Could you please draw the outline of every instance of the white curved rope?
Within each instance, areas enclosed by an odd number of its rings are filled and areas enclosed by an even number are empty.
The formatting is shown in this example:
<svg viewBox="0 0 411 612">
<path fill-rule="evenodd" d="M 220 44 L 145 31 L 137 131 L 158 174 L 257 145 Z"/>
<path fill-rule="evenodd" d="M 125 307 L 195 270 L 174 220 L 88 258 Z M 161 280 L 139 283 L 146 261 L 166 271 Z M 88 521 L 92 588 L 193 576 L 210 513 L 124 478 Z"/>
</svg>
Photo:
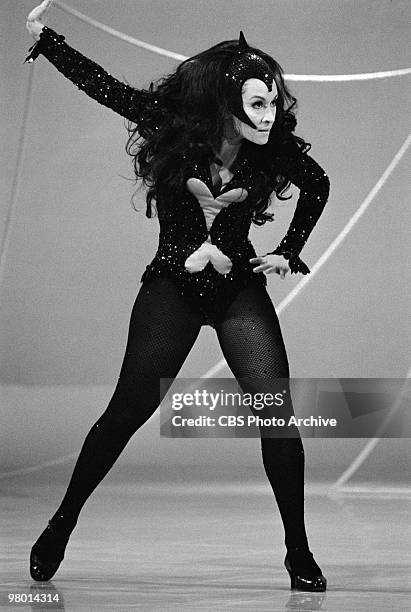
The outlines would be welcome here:
<svg viewBox="0 0 411 612">
<path fill-rule="evenodd" d="M 0 252 L 0 287 L 2 286 L 5 270 L 6 259 L 10 242 L 10 238 L 15 216 L 15 210 L 19 193 L 23 167 L 23 161 L 25 149 L 26 137 L 29 120 L 34 78 L 34 66 L 31 66 L 28 81 L 24 105 L 23 116 L 18 143 L 16 163 L 13 178 L 9 202 L 6 214 L 4 227 L 1 239 Z"/>
<path fill-rule="evenodd" d="M 276 309 L 278 316 L 284 310 L 313 278 L 345 238 L 364 213 L 404 155 L 411 144 L 411 131 L 386 169 L 358 208 L 341 231 L 312 267 L 310 274 L 306 275 L 302 279 L 279 304 Z M 214 376 L 224 368 L 226 364 L 225 359 L 222 359 L 204 374 L 200 378 L 210 378 Z"/>
<path fill-rule="evenodd" d="M 181 61 L 185 61 L 188 57 L 145 42 L 123 33 L 92 18 L 69 6 L 65 3 L 59 0 L 55 0 L 55 6 L 65 12 L 90 25 L 108 34 L 135 46 L 142 48 L 157 54 Z M 411 68 L 405 68 L 394 70 L 359 74 L 323 75 L 310 75 L 284 74 L 284 78 L 289 81 L 320 82 L 342 82 L 379 79 L 400 76 L 411 74 Z"/>
<path fill-rule="evenodd" d="M 405 499 L 403 498 L 411 499 L 411 488 L 405 485 L 400 487 L 387 485 L 385 486 L 376 486 L 371 483 L 367 485 L 359 485 L 344 487 L 338 490 L 329 490 L 326 494 L 337 499 L 340 496 L 354 495 L 355 496 L 361 495 L 363 497 L 377 497 L 381 499 Z"/>
<path fill-rule="evenodd" d="M 96 28 L 116 38 L 133 45 L 147 50 L 157 54 L 181 61 L 184 61 L 187 57 L 145 42 L 123 33 L 100 22 L 72 8 L 59 0 L 55 0 L 55 6 L 59 8 L 63 11 Z"/>
<path fill-rule="evenodd" d="M 391 421 L 393 417 L 398 411 L 400 407 L 411 376 L 411 366 L 405 380 L 395 401 L 389 412 L 373 438 L 369 440 L 362 450 L 336 481 L 330 488 L 329 492 L 331 495 L 342 488 L 342 487 L 352 475 L 356 472 L 366 459 L 378 443 L 382 435 Z"/>
<path fill-rule="evenodd" d="M 284 74 L 284 78 L 289 81 L 310 82 L 343 82 L 354 81 L 373 80 L 406 75 L 411 74 L 411 68 L 403 68 L 405 69 L 400 69 L 367 73 L 323 75 L 308 75 L 288 74 Z"/>
<path fill-rule="evenodd" d="M 53 460 L 46 461 L 41 463 L 34 466 L 3 472 L 0 473 L 0 479 L 11 477 L 24 475 L 36 472 L 47 467 L 50 467 L 58 465 L 63 464 L 69 460 L 77 458 L 80 452 L 75 452 L 70 454 L 62 456 Z"/>
</svg>

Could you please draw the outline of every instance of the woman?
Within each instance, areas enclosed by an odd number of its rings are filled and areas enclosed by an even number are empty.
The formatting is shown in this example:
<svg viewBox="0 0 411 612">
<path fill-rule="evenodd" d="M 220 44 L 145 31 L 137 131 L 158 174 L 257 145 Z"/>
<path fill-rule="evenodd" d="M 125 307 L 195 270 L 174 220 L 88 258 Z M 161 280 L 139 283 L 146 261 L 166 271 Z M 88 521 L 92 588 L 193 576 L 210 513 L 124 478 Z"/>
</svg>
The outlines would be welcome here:
<svg viewBox="0 0 411 612">
<path fill-rule="evenodd" d="M 30 571 L 34 580 L 49 580 L 58 569 L 83 504 L 114 463 L 133 434 L 151 416 L 160 403 L 159 378 L 174 379 L 190 350 L 203 324 L 214 326 L 225 358 L 236 378 L 249 380 L 247 391 L 258 392 L 276 379 L 289 377 L 288 361 L 277 316 L 265 287 L 267 274 L 308 273 L 309 269 L 298 256 L 320 215 L 328 198 L 329 182 L 322 168 L 306 153 L 310 146 L 293 134 L 296 122 L 292 109 L 296 101 L 285 86 L 280 66 L 268 54 L 248 46 L 242 34 L 239 41 L 225 41 L 183 62 L 175 72 L 147 90 L 138 90 L 117 80 L 64 42 L 64 38 L 40 22 L 51 1 L 46 1 L 29 14 L 27 28 L 37 41 L 30 51 L 29 62 L 42 53 L 55 67 L 87 94 L 130 121 L 127 151 L 132 155 L 136 176 L 148 187 L 146 216 L 151 217 L 155 208 L 160 224 L 159 249 L 142 276 L 142 284 L 132 311 L 126 350 L 117 386 L 108 407 L 88 433 L 62 503 L 31 550 Z M 278 504 L 284 526 L 287 552 L 285 562 L 294 589 L 324 591 L 327 583 L 310 551 L 304 524 L 304 451 L 298 430 L 289 438 L 274 438 L 261 431 L 263 463 Z M 247 236 L 252 222 L 260 225 L 273 218 L 266 211 L 273 191 L 280 199 L 291 182 L 301 190 L 298 202 L 288 233 L 272 252 L 257 256 Z"/>
</svg>

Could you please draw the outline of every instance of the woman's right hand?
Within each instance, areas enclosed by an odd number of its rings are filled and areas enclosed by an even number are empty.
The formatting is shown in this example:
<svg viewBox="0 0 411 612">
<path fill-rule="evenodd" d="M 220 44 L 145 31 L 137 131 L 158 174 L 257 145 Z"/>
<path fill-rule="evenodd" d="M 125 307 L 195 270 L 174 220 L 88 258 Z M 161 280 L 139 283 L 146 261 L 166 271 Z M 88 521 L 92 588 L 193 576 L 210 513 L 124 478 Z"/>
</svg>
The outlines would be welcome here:
<svg viewBox="0 0 411 612">
<path fill-rule="evenodd" d="M 35 40 L 39 40 L 41 32 L 44 26 L 45 18 L 47 12 L 51 5 L 54 0 L 44 0 L 40 5 L 35 8 L 29 13 L 26 24 L 27 29 Z"/>
</svg>

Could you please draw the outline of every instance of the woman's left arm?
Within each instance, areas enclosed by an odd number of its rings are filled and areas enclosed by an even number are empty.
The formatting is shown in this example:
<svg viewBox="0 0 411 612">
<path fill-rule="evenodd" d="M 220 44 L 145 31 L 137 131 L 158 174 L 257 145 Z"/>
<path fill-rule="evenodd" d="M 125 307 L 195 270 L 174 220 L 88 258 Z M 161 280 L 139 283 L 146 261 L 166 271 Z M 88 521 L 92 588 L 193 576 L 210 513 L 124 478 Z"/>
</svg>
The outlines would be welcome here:
<svg viewBox="0 0 411 612">
<path fill-rule="evenodd" d="M 152 110 L 157 110 L 157 102 L 151 91 L 137 89 L 113 77 L 98 64 L 67 44 L 64 36 L 45 26 L 44 21 L 53 0 L 44 0 L 41 4 L 33 9 L 28 16 L 26 24 L 27 29 L 35 40 L 25 61 L 32 62 L 42 53 L 56 68 L 62 74 L 93 99 L 143 128 L 147 127 L 146 118 L 152 118 Z"/>
<path fill-rule="evenodd" d="M 300 193 L 292 220 L 286 234 L 278 245 L 270 254 L 282 255 L 288 262 L 291 273 L 298 273 L 306 274 L 310 272 L 308 266 L 300 259 L 299 255 L 318 220 L 328 199 L 330 185 L 328 177 L 324 171 L 314 159 L 299 149 L 295 144 L 291 151 L 280 160 L 280 172 L 296 186 L 300 189 Z"/>
</svg>

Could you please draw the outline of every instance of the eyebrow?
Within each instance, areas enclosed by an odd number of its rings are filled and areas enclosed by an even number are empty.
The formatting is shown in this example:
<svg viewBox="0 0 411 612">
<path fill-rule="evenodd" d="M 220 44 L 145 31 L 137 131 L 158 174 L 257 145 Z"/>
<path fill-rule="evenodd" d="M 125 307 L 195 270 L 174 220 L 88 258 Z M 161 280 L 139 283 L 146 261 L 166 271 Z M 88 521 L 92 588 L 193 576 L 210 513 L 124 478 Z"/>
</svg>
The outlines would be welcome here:
<svg viewBox="0 0 411 612">
<path fill-rule="evenodd" d="M 265 97 L 263 96 L 261 96 L 256 94 L 251 97 L 251 100 L 255 98 L 260 99 L 264 101 L 265 101 Z M 274 96 L 273 100 L 274 100 L 278 98 L 278 93 Z"/>
</svg>

